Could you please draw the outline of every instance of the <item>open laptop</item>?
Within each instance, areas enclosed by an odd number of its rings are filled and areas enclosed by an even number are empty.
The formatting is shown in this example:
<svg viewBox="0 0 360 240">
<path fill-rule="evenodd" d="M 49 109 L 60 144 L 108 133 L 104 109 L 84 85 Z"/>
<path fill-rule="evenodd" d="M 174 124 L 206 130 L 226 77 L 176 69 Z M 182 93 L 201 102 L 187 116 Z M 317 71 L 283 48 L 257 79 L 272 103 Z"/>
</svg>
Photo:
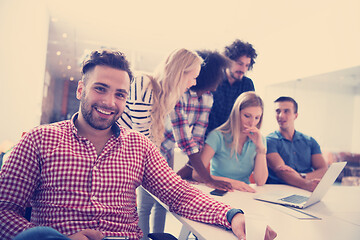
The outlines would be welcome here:
<svg viewBox="0 0 360 240">
<path fill-rule="evenodd" d="M 313 192 L 306 195 L 298 195 L 293 193 L 285 192 L 269 192 L 262 194 L 258 194 L 254 196 L 254 199 L 267 202 L 274 203 L 297 208 L 305 208 L 316 203 L 320 201 L 334 182 L 345 166 L 347 162 L 337 162 L 339 163 L 334 163 L 330 166 L 325 174 Z"/>
</svg>

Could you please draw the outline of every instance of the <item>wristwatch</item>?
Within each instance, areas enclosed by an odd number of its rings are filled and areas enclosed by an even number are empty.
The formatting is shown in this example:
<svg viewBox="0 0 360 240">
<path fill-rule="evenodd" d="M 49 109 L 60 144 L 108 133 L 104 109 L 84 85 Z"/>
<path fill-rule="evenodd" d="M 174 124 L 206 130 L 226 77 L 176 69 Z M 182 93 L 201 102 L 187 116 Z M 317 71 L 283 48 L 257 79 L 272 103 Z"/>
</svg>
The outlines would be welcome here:
<svg viewBox="0 0 360 240">
<path fill-rule="evenodd" d="M 244 214 L 244 213 L 241 209 L 237 209 L 233 208 L 234 209 L 231 209 L 227 212 L 226 217 L 229 223 L 231 224 L 231 222 L 234 216 L 239 213 Z"/>
</svg>

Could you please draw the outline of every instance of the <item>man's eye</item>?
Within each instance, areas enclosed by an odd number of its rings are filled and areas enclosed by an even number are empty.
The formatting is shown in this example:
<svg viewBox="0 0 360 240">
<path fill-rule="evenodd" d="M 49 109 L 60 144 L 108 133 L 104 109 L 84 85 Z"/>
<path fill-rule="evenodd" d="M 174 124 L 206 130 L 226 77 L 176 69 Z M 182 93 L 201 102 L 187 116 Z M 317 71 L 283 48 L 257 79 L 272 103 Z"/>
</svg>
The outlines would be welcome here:
<svg viewBox="0 0 360 240">
<path fill-rule="evenodd" d="M 105 88 L 101 87 L 95 87 L 95 90 L 98 92 L 105 92 Z"/>
<path fill-rule="evenodd" d="M 127 97 L 127 95 L 123 93 L 117 93 L 116 96 L 118 99 L 126 99 Z"/>
</svg>

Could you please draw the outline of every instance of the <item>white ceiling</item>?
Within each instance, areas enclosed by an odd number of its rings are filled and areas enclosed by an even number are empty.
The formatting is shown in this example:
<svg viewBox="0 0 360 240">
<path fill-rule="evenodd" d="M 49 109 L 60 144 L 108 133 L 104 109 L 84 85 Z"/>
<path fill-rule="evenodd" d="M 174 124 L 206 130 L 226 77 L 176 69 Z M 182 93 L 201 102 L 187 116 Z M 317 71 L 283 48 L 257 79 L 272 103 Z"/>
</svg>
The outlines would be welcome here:
<svg viewBox="0 0 360 240">
<path fill-rule="evenodd" d="M 257 66 L 259 70 L 273 69 L 276 74 L 279 63 L 269 61 L 265 53 L 271 52 L 267 43 L 268 38 L 275 42 L 282 39 L 275 40 L 278 32 L 282 37 L 288 31 L 292 34 L 294 25 L 299 36 L 313 37 L 306 31 L 313 26 L 317 26 L 313 31 L 323 31 L 319 27 L 326 29 L 333 29 L 333 21 L 327 25 L 326 19 L 346 19 L 348 10 L 359 12 L 351 9 L 360 5 L 356 0 L 343 0 L 342 4 L 347 6 L 343 14 L 336 0 L 323 0 L 319 1 L 307 0 L 300 1 L 290 0 L 278 0 L 268 1 L 264 0 L 252 1 L 228 0 L 216 1 L 206 0 L 184 0 L 180 1 L 164 0 L 135 0 L 131 1 L 115 0 L 89 1 L 49 0 L 45 2 L 48 6 L 50 18 L 49 39 L 47 58 L 48 69 L 52 76 L 58 79 L 68 79 L 72 76 L 76 80 L 80 78 L 80 64 L 84 57 L 89 51 L 104 47 L 117 49 L 125 52 L 131 62 L 134 69 L 151 71 L 168 52 L 179 47 L 185 47 L 191 49 L 216 49 L 222 51 L 223 47 L 231 42 L 236 38 L 251 42 L 255 47 L 259 54 Z M 295 79 L 301 76 L 310 76 L 304 67 L 303 72 L 286 75 L 287 80 Z M 355 39 L 359 39 L 359 29 L 355 29 Z M 360 85 L 359 77 L 356 83 L 352 79 L 351 84 Z M 323 71 L 326 67 L 319 67 L 318 71 Z M 354 67 L 357 77 L 359 69 Z M 61 51 L 61 55 L 57 56 L 56 51 Z M 69 64 L 73 69 L 65 69 Z M 297 46 L 301 43 L 299 39 L 299 43 L 291 43 Z M 346 21 L 353 22 L 353 18 Z M 359 27 L 359 22 L 354 25 Z M 65 32 L 66 38 L 62 37 Z"/>
</svg>

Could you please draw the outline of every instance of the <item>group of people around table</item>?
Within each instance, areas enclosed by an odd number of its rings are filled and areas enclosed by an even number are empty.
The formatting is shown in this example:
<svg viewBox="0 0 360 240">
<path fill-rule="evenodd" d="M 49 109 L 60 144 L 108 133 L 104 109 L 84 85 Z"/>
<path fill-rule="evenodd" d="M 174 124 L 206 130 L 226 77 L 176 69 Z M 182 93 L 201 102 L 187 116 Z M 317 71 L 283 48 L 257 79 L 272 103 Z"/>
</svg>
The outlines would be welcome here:
<svg viewBox="0 0 360 240">
<path fill-rule="evenodd" d="M 219 189 L 255 192 L 249 185 L 251 176 L 257 185 L 268 183 L 286 183 L 312 192 L 327 168 L 318 143 L 312 138 L 295 130 L 294 122 L 298 115 L 296 101 L 290 97 L 280 97 L 275 102 L 275 109 L 279 130 L 264 137 L 260 130 L 263 118 L 264 105 L 262 99 L 255 91 L 253 81 L 243 75 L 254 65 L 257 54 L 251 44 L 237 40 L 225 48 L 224 55 L 214 51 L 192 51 L 185 49 L 178 49 L 169 54 L 153 73 L 133 73 L 124 53 L 106 50 L 94 51 L 83 63 L 82 78 L 78 83 L 76 96 L 80 101 L 79 111 L 69 120 L 37 127 L 25 134 L 14 148 L 0 172 L 0 239 L 52 239 L 99 240 L 106 236 L 126 236 L 130 239 L 147 239 L 148 232 L 163 232 L 166 212 L 152 197 L 149 192 L 168 205 L 169 210 L 192 220 L 218 225 L 232 230 L 238 239 L 246 239 L 244 212 L 215 200 L 191 185 L 186 179 L 193 179 Z M 188 163 L 176 173 L 172 170 L 174 161 L 174 149 L 177 145 L 189 158 Z M 278 234 L 268 226 L 264 239 L 274 239 Z M 155 218 L 153 231 L 149 230 L 149 218 L 153 205 Z M 29 203 L 32 208 L 31 220 L 24 219 L 24 212 Z"/>
</svg>

